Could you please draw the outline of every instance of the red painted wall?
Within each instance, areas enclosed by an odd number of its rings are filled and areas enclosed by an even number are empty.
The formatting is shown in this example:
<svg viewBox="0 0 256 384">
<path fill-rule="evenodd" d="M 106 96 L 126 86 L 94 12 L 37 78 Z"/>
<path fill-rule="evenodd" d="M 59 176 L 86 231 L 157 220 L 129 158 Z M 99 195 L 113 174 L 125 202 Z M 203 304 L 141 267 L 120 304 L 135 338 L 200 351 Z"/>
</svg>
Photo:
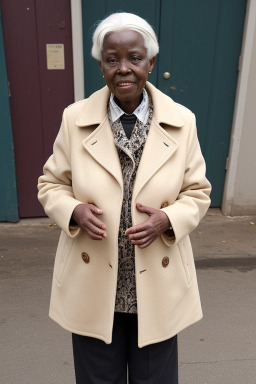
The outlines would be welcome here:
<svg viewBox="0 0 256 384">
<path fill-rule="evenodd" d="M 60 125 L 63 109 L 74 101 L 73 80 L 72 47 L 71 16 L 70 0 L 0 0 L 8 79 L 10 83 L 11 98 L 10 99 L 15 155 L 19 213 L 19 217 L 34 217 L 44 215 L 43 209 L 37 200 L 37 177 L 42 174 L 43 165 L 52 152 L 52 146 Z M 46 49 L 46 44 L 64 44 L 65 60 L 65 70 L 47 70 Z"/>
</svg>

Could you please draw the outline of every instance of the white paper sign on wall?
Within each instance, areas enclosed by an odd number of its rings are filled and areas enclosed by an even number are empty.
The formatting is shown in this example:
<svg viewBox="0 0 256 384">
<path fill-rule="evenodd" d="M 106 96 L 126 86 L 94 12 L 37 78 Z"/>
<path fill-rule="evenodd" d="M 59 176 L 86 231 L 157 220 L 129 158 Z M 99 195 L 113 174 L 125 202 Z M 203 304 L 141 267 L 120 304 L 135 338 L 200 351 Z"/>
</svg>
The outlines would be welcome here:
<svg viewBox="0 0 256 384">
<path fill-rule="evenodd" d="M 64 44 L 46 44 L 47 69 L 50 70 L 64 70 L 65 68 L 64 46 Z"/>
</svg>

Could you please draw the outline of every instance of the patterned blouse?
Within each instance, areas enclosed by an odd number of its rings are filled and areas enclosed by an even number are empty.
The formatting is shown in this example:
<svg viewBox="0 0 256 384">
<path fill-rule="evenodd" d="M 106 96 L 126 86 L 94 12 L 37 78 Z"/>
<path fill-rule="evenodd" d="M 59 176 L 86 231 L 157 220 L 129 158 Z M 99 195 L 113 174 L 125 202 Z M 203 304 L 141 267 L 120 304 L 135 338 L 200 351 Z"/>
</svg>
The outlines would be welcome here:
<svg viewBox="0 0 256 384">
<path fill-rule="evenodd" d="M 124 194 L 121 213 L 118 242 L 119 246 L 118 276 L 115 308 L 115 312 L 137 313 L 136 285 L 135 280 L 135 255 L 134 246 L 130 241 L 128 236 L 125 236 L 125 231 L 132 226 L 131 208 L 132 194 L 136 174 L 147 137 L 153 114 L 153 105 L 150 99 L 148 116 L 146 124 L 143 124 L 138 118 L 129 141 L 126 135 L 119 119 L 113 122 L 111 118 L 110 109 L 108 111 L 110 125 L 113 133 L 115 144 L 117 148 L 121 165 L 124 185 Z"/>
</svg>

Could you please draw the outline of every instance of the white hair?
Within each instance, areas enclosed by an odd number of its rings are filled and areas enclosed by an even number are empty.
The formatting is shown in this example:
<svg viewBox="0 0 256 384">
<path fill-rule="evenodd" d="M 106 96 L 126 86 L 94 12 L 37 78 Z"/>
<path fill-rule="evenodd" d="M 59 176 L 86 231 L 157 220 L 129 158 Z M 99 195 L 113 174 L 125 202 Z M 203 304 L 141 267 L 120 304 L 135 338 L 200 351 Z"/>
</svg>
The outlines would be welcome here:
<svg viewBox="0 0 256 384">
<path fill-rule="evenodd" d="M 147 51 L 147 55 L 148 59 L 150 59 L 157 55 L 159 51 L 159 47 L 156 35 L 153 29 L 147 21 L 140 17 L 134 14 L 122 12 L 123 13 L 114 13 L 102 20 L 98 25 L 94 32 L 92 40 L 93 44 L 91 53 L 94 59 L 101 61 L 102 57 L 102 52 L 104 39 L 107 34 L 114 31 L 131 30 L 140 33 L 144 40 L 144 44 Z"/>
</svg>

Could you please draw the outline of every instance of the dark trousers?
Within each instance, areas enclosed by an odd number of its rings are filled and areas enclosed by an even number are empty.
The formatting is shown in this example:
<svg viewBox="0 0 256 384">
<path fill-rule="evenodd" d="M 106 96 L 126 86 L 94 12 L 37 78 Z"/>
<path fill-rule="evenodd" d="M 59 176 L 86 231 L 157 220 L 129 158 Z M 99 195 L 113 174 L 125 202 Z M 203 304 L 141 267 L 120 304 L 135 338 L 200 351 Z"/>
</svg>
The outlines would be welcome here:
<svg viewBox="0 0 256 384">
<path fill-rule="evenodd" d="M 137 322 L 137 315 L 131 314 L 115 313 L 113 331 L 112 344 L 106 344 L 102 341 L 98 339 L 90 337 L 72 334 L 74 360 L 76 379 L 76 384 L 125 384 L 128 382 L 130 384 L 178 384 L 178 359 L 177 336 L 159 343 L 149 345 L 139 349 L 137 335 L 138 331 Z M 127 378 L 127 366 L 128 368 L 128 381 Z"/>
</svg>

